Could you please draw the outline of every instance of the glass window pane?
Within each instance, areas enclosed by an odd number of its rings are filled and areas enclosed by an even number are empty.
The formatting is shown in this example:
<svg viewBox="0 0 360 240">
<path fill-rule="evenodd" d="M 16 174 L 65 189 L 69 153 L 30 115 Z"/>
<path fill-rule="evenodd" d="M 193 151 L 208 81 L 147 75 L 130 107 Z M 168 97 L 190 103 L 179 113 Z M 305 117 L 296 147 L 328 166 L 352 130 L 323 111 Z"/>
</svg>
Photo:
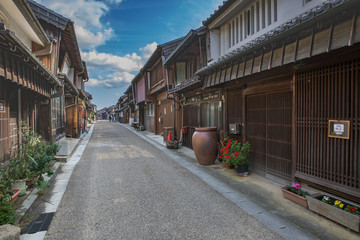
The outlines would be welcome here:
<svg viewBox="0 0 360 240">
<path fill-rule="evenodd" d="M 185 81 L 186 77 L 186 63 L 184 62 L 177 62 L 176 65 L 176 78 L 177 84 L 178 84 Z"/>
</svg>

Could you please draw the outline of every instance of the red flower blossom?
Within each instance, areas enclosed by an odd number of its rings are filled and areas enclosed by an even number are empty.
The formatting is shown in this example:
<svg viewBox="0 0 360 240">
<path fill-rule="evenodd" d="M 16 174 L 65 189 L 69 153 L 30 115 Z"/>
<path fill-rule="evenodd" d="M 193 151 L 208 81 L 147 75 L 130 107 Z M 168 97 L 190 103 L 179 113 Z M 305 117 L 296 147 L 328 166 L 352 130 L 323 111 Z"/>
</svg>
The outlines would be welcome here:
<svg viewBox="0 0 360 240">
<path fill-rule="evenodd" d="M 231 139 L 227 139 L 227 141 L 231 143 Z"/>
<path fill-rule="evenodd" d="M 235 159 L 239 158 L 237 157 L 239 156 L 235 156 Z"/>
<path fill-rule="evenodd" d="M 220 149 L 220 151 L 225 151 L 222 149 Z"/>
<path fill-rule="evenodd" d="M 246 139 L 245 138 L 242 139 L 245 143 Z"/>
<path fill-rule="evenodd" d="M 226 146 L 227 148 L 231 147 L 231 144 L 227 144 Z"/>
<path fill-rule="evenodd" d="M 226 148 L 225 153 L 229 153 L 229 149 L 228 151 Z"/>
<path fill-rule="evenodd" d="M 239 153 L 235 152 L 234 151 L 234 155 L 237 155 Z"/>
</svg>

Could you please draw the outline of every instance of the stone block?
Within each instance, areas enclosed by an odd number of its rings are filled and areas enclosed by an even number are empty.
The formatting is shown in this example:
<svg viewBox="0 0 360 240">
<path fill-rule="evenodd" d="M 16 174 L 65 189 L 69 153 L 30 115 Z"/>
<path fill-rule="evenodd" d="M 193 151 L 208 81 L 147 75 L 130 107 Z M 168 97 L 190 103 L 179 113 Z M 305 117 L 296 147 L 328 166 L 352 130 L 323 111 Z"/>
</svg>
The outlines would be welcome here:
<svg viewBox="0 0 360 240">
<path fill-rule="evenodd" d="M 19 240 L 20 238 L 20 228 L 16 226 L 8 224 L 6 225 L 4 225 L 0 226 L 0 240 Z"/>
</svg>

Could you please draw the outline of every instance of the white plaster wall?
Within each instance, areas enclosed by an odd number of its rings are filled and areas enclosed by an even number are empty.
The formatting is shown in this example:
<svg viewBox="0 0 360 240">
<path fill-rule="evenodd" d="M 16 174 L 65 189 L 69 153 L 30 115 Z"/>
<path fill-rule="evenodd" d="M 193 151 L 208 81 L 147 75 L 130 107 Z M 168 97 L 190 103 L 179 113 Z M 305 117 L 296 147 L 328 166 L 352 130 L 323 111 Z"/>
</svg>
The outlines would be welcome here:
<svg viewBox="0 0 360 240">
<path fill-rule="evenodd" d="M 223 17 L 227 18 L 226 14 L 232 14 L 229 20 L 223 23 L 220 27 L 220 37 L 215 34 L 211 34 L 215 30 L 210 27 L 210 49 L 212 58 L 212 62 L 238 48 L 243 45 L 272 30 L 284 23 L 301 14 L 319 5 L 327 0 L 313 0 L 306 4 L 303 4 L 303 0 L 277 0 L 277 20 L 278 21 L 274 22 L 274 15 L 272 10 L 272 16 L 271 25 L 268 25 L 268 15 L 267 6 L 265 6 L 265 28 L 262 28 L 262 6 L 261 1 L 254 1 L 247 6 L 233 13 L 226 10 Z M 240 42 L 229 48 L 228 49 L 229 34 L 228 23 L 237 17 L 239 18 L 240 14 L 243 14 L 245 10 L 251 10 L 251 6 L 257 2 L 259 2 L 260 14 L 259 13 L 260 30 L 256 32 L 256 17 L 255 20 L 255 33 L 251 35 L 247 35 L 245 39 L 245 29 L 243 29 L 243 39 L 241 42 L 239 36 L 239 41 Z M 274 9 L 274 0 L 272 0 L 272 9 Z M 214 49 L 217 45 L 220 45 L 218 50 Z M 239 0 L 238 3 L 243 2 Z"/>
<path fill-rule="evenodd" d="M 220 55 L 220 31 L 216 29 L 214 29 L 210 31 L 210 40 L 211 38 L 210 45 L 210 59 L 217 59 Z"/>
<path fill-rule="evenodd" d="M 32 42 L 35 42 L 43 46 L 45 45 L 40 39 L 36 32 L 34 30 L 31 23 L 29 23 L 19 9 L 12 0 L 0 0 L 0 12 L 3 12 L 0 15 L 5 15 L 8 20 L 6 24 L 7 29 L 11 30 L 31 51 L 32 47 Z"/>
<path fill-rule="evenodd" d="M 0 12 L 1 10 L 0 19 L 1 17 L 0 22 L 4 23 L 7 29 L 15 33 L 16 37 L 20 39 L 28 49 L 32 50 L 32 41 L 29 35 L 26 34 L 21 27 L 21 26 L 18 25 L 17 21 L 7 10 L 0 2 Z"/>
</svg>

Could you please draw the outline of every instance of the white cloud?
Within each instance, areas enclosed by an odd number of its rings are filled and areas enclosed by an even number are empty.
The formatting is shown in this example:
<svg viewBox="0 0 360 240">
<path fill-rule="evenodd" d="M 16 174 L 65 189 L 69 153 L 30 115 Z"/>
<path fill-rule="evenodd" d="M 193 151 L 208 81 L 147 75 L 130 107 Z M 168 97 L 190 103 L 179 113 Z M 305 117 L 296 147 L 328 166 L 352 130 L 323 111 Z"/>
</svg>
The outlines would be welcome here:
<svg viewBox="0 0 360 240">
<path fill-rule="evenodd" d="M 113 30 L 112 28 L 106 29 L 102 32 L 98 32 L 95 34 L 91 32 L 83 27 L 76 25 L 75 28 L 76 33 L 79 44 L 83 49 L 91 49 L 95 48 L 95 47 L 103 44 L 109 39 L 113 36 Z"/>
<path fill-rule="evenodd" d="M 111 4 L 118 4 L 122 2 L 122 0 L 106 0 L 106 2 L 109 2 Z"/>
<path fill-rule="evenodd" d="M 118 56 L 106 53 L 99 53 L 95 50 L 92 50 L 88 52 L 81 52 L 82 59 L 87 63 L 87 66 L 92 67 L 102 67 L 110 70 L 119 71 L 139 71 L 142 66 L 142 58 L 135 53 L 129 54 L 124 55 L 126 56 Z"/>
<path fill-rule="evenodd" d="M 158 44 L 155 42 L 148 44 L 144 47 L 139 49 L 140 53 L 141 52 L 144 59 L 145 60 L 149 58 L 156 49 Z"/>
<path fill-rule="evenodd" d="M 60 1 L 48 0 L 36 0 L 36 1 L 50 9 L 60 14 L 69 19 L 75 23 L 77 37 L 80 47 L 85 49 L 94 48 L 97 46 L 104 44 L 106 40 L 110 39 L 113 35 L 111 27 L 107 24 L 106 29 L 101 21 L 101 17 L 105 15 L 109 11 L 109 7 L 107 6 L 105 2 L 93 0 L 64 0 Z M 107 0 L 108 3 L 120 3 L 122 0 Z"/>
<path fill-rule="evenodd" d="M 135 76 L 134 75 L 127 72 L 115 72 L 115 73 L 107 75 L 105 80 L 100 78 L 102 77 L 98 77 L 101 79 L 98 79 L 90 78 L 88 82 L 87 81 L 87 86 L 96 87 L 96 86 L 100 87 L 111 88 L 119 88 L 123 87 L 128 86 L 131 81 Z"/>
</svg>

